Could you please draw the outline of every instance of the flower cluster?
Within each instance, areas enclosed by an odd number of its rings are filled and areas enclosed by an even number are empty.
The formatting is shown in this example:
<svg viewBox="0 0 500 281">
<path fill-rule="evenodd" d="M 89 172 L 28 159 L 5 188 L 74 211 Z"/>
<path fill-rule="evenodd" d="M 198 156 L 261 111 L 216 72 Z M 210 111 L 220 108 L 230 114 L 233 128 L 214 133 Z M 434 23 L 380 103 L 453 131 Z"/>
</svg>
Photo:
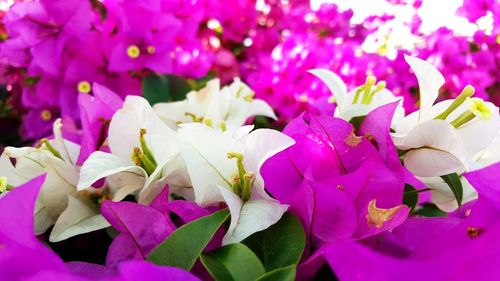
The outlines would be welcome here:
<svg viewBox="0 0 500 281">
<path fill-rule="evenodd" d="M 475 84 L 478 97 L 488 100 L 498 101 L 498 69 L 500 65 L 498 35 L 500 5 L 495 1 L 465 1 L 458 13 L 473 22 L 493 13 L 493 31 L 478 30 L 472 37 L 458 35 L 455 31 L 443 28 L 429 34 L 422 34 L 419 29 L 422 21 L 417 12 L 423 1 L 387 1 L 394 5 L 406 5 L 414 7 L 415 15 L 409 24 L 412 33 L 420 38 L 419 43 L 409 50 L 398 48 L 393 59 L 386 57 L 387 44 L 383 43 L 374 54 L 363 50 L 368 37 L 393 19 L 393 15 L 370 16 L 361 24 L 352 24 L 353 11 L 343 11 L 334 4 L 323 4 L 315 10 L 311 8 L 309 1 L 247 0 L 232 1 L 223 5 L 214 0 L 179 1 L 149 0 L 144 2 L 111 0 L 100 0 L 38 1 L 18 1 L 5 13 L 0 14 L 0 63 L 1 83 L 6 85 L 12 97 L 9 101 L 23 118 L 22 135 L 25 140 L 35 140 L 48 135 L 53 121 L 58 118 L 71 118 L 78 127 L 81 121 L 77 106 L 78 95 L 89 92 L 93 83 L 99 83 L 123 96 L 145 94 L 141 82 L 146 76 L 173 74 L 193 79 L 219 77 L 224 86 L 238 76 L 254 89 L 257 97 L 267 101 L 276 111 L 279 125 L 284 125 L 304 110 L 315 113 L 330 113 L 332 107 L 328 89 L 306 71 L 315 68 L 327 68 L 336 72 L 350 88 L 363 83 L 366 73 L 384 79 L 395 95 L 405 97 L 403 105 L 407 112 L 416 111 L 417 83 L 405 67 L 404 54 L 413 54 L 430 61 L 449 78 L 441 90 L 441 97 L 456 97 L 467 84 Z M 404 76 L 396 79 L 394 73 Z"/>
<path fill-rule="evenodd" d="M 251 88 L 237 78 L 222 88 L 218 79 L 208 81 L 203 88 L 188 93 L 185 99 L 166 103 L 154 103 L 140 96 L 128 95 L 123 99 L 108 88 L 94 82 L 88 94 L 77 97 L 82 130 L 69 121 L 58 119 L 53 123 L 53 136 L 42 139 L 33 147 L 6 147 L 0 158 L 0 209 L 3 213 L 0 230 L 0 278 L 13 280 L 59 278 L 71 280 L 132 280 L 136 278 L 163 279 L 262 280 L 280 278 L 284 280 L 319 278 L 324 279 L 333 274 L 342 280 L 423 280 L 446 280 L 455 275 L 465 280 L 479 277 L 486 280 L 497 275 L 499 221 L 500 115 L 498 106 L 475 96 L 475 88 L 467 84 L 456 98 L 435 102 L 446 79 L 433 65 L 416 57 L 403 57 L 419 83 L 419 109 L 407 116 L 403 109 L 404 99 L 394 95 L 385 81 L 368 74 L 364 83 L 350 91 L 340 76 L 328 69 L 311 69 L 311 75 L 330 90 L 337 105 L 332 114 L 305 112 L 291 121 L 282 132 L 248 125 L 256 115 L 277 119 L 268 103 L 256 97 Z M 37 239 L 36 234 L 50 245 L 88 235 L 106 228 L 113 237 L 103 265 L 80 262 L 65 262 Z"/>
<path fill-rule="evenodd" d="M 160 73 L 176 74 L 188 77 L 200 77 L 206 74 L 211 64 L 211 56 L 203 46 L 198 36 L 199 27 L 204 15 L 190 10 L 201 11 L 202 1 L 178 2 L 154 0 L 145 2 L 113 1 L 73 1 L 20 1 L 14 4 L 2 18 L 3 27 L 1 48 L 2 76 L 10 77 L 8 84 L 20 83 L 22 87 L 20 98 L 24 107 L 29 111 L 24 119 L 23 136 L 28 139 L 35 139 L 45 136 L 50 131 L 51 123 L 59 116 L 69 117 L 78 122 L 79 113 L 77 109 L 78 94 L 90 92 L 92 83 L 99 83 L 123 95 L 139 95 L 141 91 L 140 78 L 152 71 Z"/>
</svg>

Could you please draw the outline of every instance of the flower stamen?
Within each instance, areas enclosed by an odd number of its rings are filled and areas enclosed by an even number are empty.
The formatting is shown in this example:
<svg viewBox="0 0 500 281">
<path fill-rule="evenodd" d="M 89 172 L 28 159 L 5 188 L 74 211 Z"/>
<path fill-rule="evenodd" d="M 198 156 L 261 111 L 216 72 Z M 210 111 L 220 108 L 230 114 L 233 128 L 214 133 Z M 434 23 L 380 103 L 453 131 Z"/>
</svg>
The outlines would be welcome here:
<svg viewBox="0 0 500 281">
<path fill-rule="evenodd" d="M 136 45 L 130 45 L 127 49 L 127 54 L 130 58 L 135 59 L 139 57 L 140 55 L 140 50 L 138 46 Z"/>
<path fill-rule="evenodd" d="M 90 93 L 91 91 L 91 86 L 89 82 L 87 81 L 80 81 L 77 86 L 77 89 L 79 93 Z"/>
</svg>

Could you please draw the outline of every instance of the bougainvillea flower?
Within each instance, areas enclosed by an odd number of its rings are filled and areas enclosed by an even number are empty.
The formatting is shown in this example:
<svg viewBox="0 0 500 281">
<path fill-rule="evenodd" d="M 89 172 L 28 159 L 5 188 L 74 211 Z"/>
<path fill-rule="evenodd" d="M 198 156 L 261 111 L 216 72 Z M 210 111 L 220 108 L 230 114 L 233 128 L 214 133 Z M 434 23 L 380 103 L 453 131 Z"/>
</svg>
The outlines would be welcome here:
<svg viewBox="0 0 500 281">
<path fill-rule="evenodd" d="M 405 117 L 395 128 L 393 139 L 398 148 L 406 151 L 404 159 L 405 166 L 415 175 L 424 177 L 439 176 L 469 170 L 469 164 L 482 151 L 486 149 L 498 134 L 500 130 L 500 119 L 498 107 L 489 102 L 485 102 L 478 98 L 470 98 L 474 93 L 474 89 L 469 86 L 464 89 L 459 97 L 454 100 L 447 100 L 433 105 L 438 96 L 439 89 L 444 82 L 443 76 L 430 64 L 417 58 L 407 56 L 406 60 L 419 80 L 420 90 L 420 110 Z M 476 138 L 480 134 L 482 138 Z"/>
<path fill-rule="evenodd" d="M 270 193 L 281 202 L 290 205 L 290 210 L 299 216 L 312 242 L 316 245 L 334 242 L 338 240 L 367 237 L 399 225 L 407 218 L 409 208 L 401 204 L 403 188 L 403 179 L 399 168 L 394 171 L 388 168 L 380 154 L 365 136 L 361 137 L 354 134 L 354 128 L 344 120 L 325 116 L 304 115 L 291 122 L 284 131 L 296 140 L 296 144 L 268 160 L 263 167 L 262 173 Z"/>
<path fill-rule="evenodd" d="M 92 18 L 91 16 L 92 12 L 90 3 L 76 0 L 64 1 L 44 1 L 46 0 L 34 3 L 17 3 L 12 6 L 11 11 L 6 15 L 5 20 L 10 39 L 6 41 L 4 49 L 25 49 L 29 50 L 32 56 L 31 66 L 35 66 L 41 68 L 45 72 L 55 76 L 59 75 L 63 50 L 69 39 L 76 37 L 79 38 L 89 30 Z"/>
<path fill-rule="evenodd" d="M 60 270 L 65 268 L 63 262 L 45 246 L 38 241 L 34 235 L 33 215 L 35 212 L 35 203 L 39 191 L 45 179 L 44 175 L 29 181 L 8 193 L 0 199 L 0 209 L 4 215 L 0 217 L 2 227 L 0 231 L 0 243 L 2 246 L 2 255 L 0 255 L 0 275 L 1 279 L 10 280 L 17 280 L 22 277 L 28 277 L 40 271 Z M 28 267 L 25 263 L 28 259 L 31 264 Z"/>
<path fill-rule="evenodd" d="M 5 215 L 0 217 L 0 221 L 3 226 L 0 230 L 0 243 L 2 247 L 2 255 L 0 255 L 0 278 L 7 280 L 73 280 L 77 281 L 92 280 L 135 280 L 143 278 L 150 280 L 164 280 L 166 275 L 171 280 L 199 280 L 190 273 L 177 268 L 157 266 L 144 261 L 128 261 L 117 264 L 116 268 L 108 268 L 98 265 L 82 263 L 73 263 L 73 265 L 65 265 L 63 261 L 45 245 L 38 241 L 34 234 L 33 217 L 35 210 L 35 203 L 39 191 L 45 180 L 45 176 L 40 176 L 14 189 L 0 199 L 0 211 Z M 28 266 L 25 262 L 30 261 Z"/>
<path fill-rule="evenodd" d="M 93 190 L 86 192 L 78 192 L 76 188 L 79 177 L 79 168 L 76 164 L 80 147 L 76 144 L 62 138 L 61 129 L 62 125 L 59 119 L 54 124 L 54 140 L 42 140 L 38 148 L 26 147 L 19 148 L 7 147 L 1 157 L 0 163 L 4 180 L 11 189 L 30 180 L 39 175 L 46 173 L 47 175 L 38 198 L 35 210 L 35 229 L 37 234 L 44 233 L 50 226 L 54 225 L 50 235 L 50 240 L 54 242 L 63 240 L 73 236 L 103 228 L 109 225 L 99 213 L 95 200 L 97 200 L 107 192 L 113 197 L 116 192 L 107 190 L 106 192 Z M 13 157 L 16 161 L 14 166 L 9 159 Z"/>
<path fill-rule="evenodd" d="M 182 163 L 179 158 L 179 151 L 175 132 L 162 122 L 144 98 L 135 96 L 127 96 L 122 108 L 115 113 L 110 123 L 108 135 L 108 142 L 111 153 L 97 151 L 91 154 L 87 160 L 82 165 L 78 189 L 83 190 L 89 188 L 97 181 L 106 177 L 109 185 L 120 185 L 124 195 L 139 191 L 138 198 L 140 203 L 149 204 L 162 190 L 169 176 L 176 176 L 175 170 L 183 169 Z M 174 186 L 175 181 L 168 181 L 169 185 Z"/>
<path fill-rule="evenodd" d="M 92 95 L 79 95 L 78 101 L 80 110 L 82 126 L 82 136 L 81 149 L 77 163 L 82 164 L 84 160 L 86 160 L 91 153 L 99 149 L 107 138 L 107 128 L 108 130 L 110 120 L 115 112 L 123 106 L 123 100 L 118 95 L 100 84 L 94 83 L 92 86 Z M 81 85 L 85 87 L 89 85 Z"/>
<path fill-rule="evenodd" d="M 500 246 L 496 239 L 500 230 L 498 201 L 500 188 L 498 184 L 500 164 L 496 164 L 486 168 L 464 175 L 480 194 L 479 200 L 463 206 L 463 210 L 447 217 L 437 218 L 412 218 L 390 232 L 384 232 L 377 237 L 357 242 L 350 241 L 329 245 L 319 250 L 316 255 L 303 265 L 305 277 L 321 264 L 321 260 L 327 261 L 339 279 L 346 280 L 398 280 L 402 278 L 409 280 L 446 280 L 450 279 L 467 280 L 475 279 L 490 280 L 499 274 L 498 268 L 494 265 L 500 261 L 497 254 Z M 357 273 L 355 277 L 351 274 L 354 269 Z"/>
<path fill-rule="evenodd" d="M 404 116 L 404 111 L 401 97 L 396 97 L 389 91 L 385 88 L 386 84 L 383 80 L 377 84 L 375 77 L 369 76 L 366 81 L 365 85 L 356 88 L 348 94 L 346 85 L 338 75 L 326 69 L 314 69 L 309 71 L 310 72 L 322 80 L 329 88 L 337 105 L 333 116 L 349 121 L 354 117 L 364 116 L 374 109 L 381 106 L 395 101 L 399 101 L 395 114 L 393 116 L 393 124 L 397 124 Z"/>
<path fill-rule="evenodd" d="M 249 117 L 260 115 L 275 119 L 277 119 L 271 107 L 265 101 L 258 99 L 254 99 L 254 92 L 244 83 L 237 78 L 229 85 L 220 89 L 220 81 L 216 79 L 208 82 L 206 87 L 198 91 L 193 91 L 187 94 L 186 100 L 168 103 L 158 103 L 153 107 L 162 120 L 172 128 L 177 129 L 177 125 L 182 123 L 201 122 L 209 122 L 214 126 L 218 128 L 225 127 L 235 129 L 243 125 Z"/>
<path fill-rule="evenodd" d="M 152 207 L 146 206 L 131 202 L 116 202 L 105 200 L 101 207 L 101 212 L 111 225 L 121 233 L 114 238 L 107 255 L 106 262 L 106 266 L 114 266 L 122 261 L 136 259 L 145 260 L 154 247 L 166 239 L 166 237 L 176 229 L 166 216 Z"/>
<path fill-rule="evenodd" d="M 181 151 L 195 192 L 195 201 L 202 206 L 217 205 L 224 201 L 231 213 L 231 222 L 228 230 L 223 240 L 223 244 L 227 244 L 239 242 L 253 233 L 265 229 L 278 221 L 288 207 L 271 198 L 266 192 L 264 181 L 260 175 L 260 168 L 266 159 L 293 144 L 293 140 L 280 132 L 268 129 L 260 129 L 252 132 L 242 139 L 235 139 L 228 135 L 202 124 L 184 124 L 178 132 Z"/>
</svg>

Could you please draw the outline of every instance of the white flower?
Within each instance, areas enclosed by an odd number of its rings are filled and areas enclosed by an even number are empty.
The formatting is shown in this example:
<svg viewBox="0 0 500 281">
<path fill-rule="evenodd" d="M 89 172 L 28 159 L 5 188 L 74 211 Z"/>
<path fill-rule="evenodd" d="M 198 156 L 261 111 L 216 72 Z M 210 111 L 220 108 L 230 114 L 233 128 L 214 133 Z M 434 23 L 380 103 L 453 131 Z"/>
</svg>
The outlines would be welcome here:
<svg viewBox="0 0 500 281">
<path fill-rule="evenodd" d="M 154 109 L 163 121 L 171 128 L 176 130 L 181 123 L 202 122 L 209 123 L 212 127 L 221 128 L 232 127 L 237 128 L 243 125 L 249 117 L 260 115 L 276 119 L 276 117 L 271 107 L 267 103 L 262 100 L 254 98 L 254 92 L 245 84 L 236 78 L 232 84 L 221 89 L 219 80 L 215 79 L 208 82 L 205 88 L 198 91 L 193 91 L 187 94 L 186 100 L 168 103 L 159 103 L 154 106 Z"/>
<path fill-rule="evenodd" d="M 0 173 L 7 185 L 7 189 L 14 188 L 46 172 L 46 178 L 36 202 L 35 211 L 35 230 L 37 234 L 44 233 L 50 226 L 54 225 L 49 238 L 50 242 L 57 242 L 76 235 L 89 232 L 109 226 L 106 220 L 99 214 L 97 203 L 99 191 L 93 191 L 95 194 L 77 192 L 76 186 L 79 175 L 79 168 L 75 165 L 80 149 L 79 145 L 63 139 L 61 132 L 61 122 L 59 118 L 54 124 L 54 134 L 55 138 L 51 140 L 43 139 L 36 148 L 30 147 L 17 148 L 7 147 L 0 158 Z M 9 158 L 14 158 L 17 164 L 13 165 Z"/>
<path fill-rule="evenodd" d="M 288 207 L 271 198 L 265 191 L 263 180 L 259 172 L 261 167 L 265 160 L 292 145 L 294 141 L 287 136 L 277 131 L 268 129 L 259 129 L 237 139 L 201 124 L 183 124 L 178 132 L 181 151 L 186 163 L 187 169 L 192 182 L 195 195 L 195 201 L 202 206 L 217 205 L 221 202 L 225 202 L 229 207 L 231 214 L 231 221 L 230 226 L 223 240 L 223 244 L 227 244 L 239 242 L 253 233 L 265 229 L 278 221 Z"/>
<path fill-rule="evenodd" d="M 360 116 L 365 116 L 374 109 L 386 104 L 397 101 L 400 101 L 393 118 L 392 124 L 394 125 L 404 117 L 404 109 L 402 105 L 402 97 L 396 97 L 389 91 L 385 87 L 385 82 L 382 81 L 375 85 L 376 81 L 373 76 L 368 76 L 365 85 L 356 88 L 349 93 L 347 91 L 347 87 L 340 77 L 331 71 L 324 69 L 315 69 L 308 71 L 319 78 L 327 85 L 331 92 L 337 105 L 334 114 L 335 117 L 350 121 L 352 118 Z"/>
<path fill-rule="evenodd" d="M 398 149 L 406 151 L 404 158 L 404 165 L 416 176 L 424 177 L 439 176 L 457 172 L 458 173 L 470 170 L 476 160 L 493 141 L 500 131 L 500 119 L 498 107 L 490 103 L 477 98 L 471 98 L 474 92 L 473 87 L 467 86 L 456 100 L 446 100 L 433 105 L 438 96 L 439 89 L 444 83 L 444 79 L 440 72 L 427 62 L 414 57 L 404 57 L 417 77 L 420 89 L 420 110 L 408 115 L 395 126 L 395 132 L 392 136 L 394 142 Z"/>
<path fill-rule="evenodd" d="M 82 164 L 80 179 L 78 183 L 78 190 L 84 190 L 100 179 L 107 178 L 106 182 L 111 188 L 120 190 L 120 194 L 122 198 L 131 193 L 139 191 L 138 198 L 139 203 L 148 204 L 160 193 L 167 181 L 174 190 L 176 186 L 184 186 L 189 185 L 187 177 L 183 171 L 183 165 L 176 139 L 176 133 L 162 122 L 145 99 L 137 96 L 128 96 L 125 101 L 123 107 L 114 114 L 109 127 L 108 142 L 111 153 L 96 151 Z"/>
</svg>

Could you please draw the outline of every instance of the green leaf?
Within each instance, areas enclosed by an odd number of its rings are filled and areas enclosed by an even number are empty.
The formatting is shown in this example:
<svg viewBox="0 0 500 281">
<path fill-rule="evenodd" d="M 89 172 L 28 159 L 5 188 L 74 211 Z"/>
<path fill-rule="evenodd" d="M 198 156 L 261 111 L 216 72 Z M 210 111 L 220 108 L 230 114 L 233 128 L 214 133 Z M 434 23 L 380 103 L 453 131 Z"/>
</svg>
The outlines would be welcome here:
<svg viewBox="0 0 500 281">
<path fill-rule="evenodd" d="M 443 217 L 447 215 L 447 213 L 439 209 L 435 204 L 431 203 L 423 203 L 420 208 L 415 211 L 415 214 L 418 215 L 425 217 Z"/>
<path fill-rule="evenodd" d="M 366 115 L 362 116 L 360 116 L 352 117 L 349 121 L 349 123 L 351 123 L 357 132 L 366 118 Z"/>
<path fill-rule="evenodd" d="M 445 175 L 440 177 L 447 183 L 447 184 L 450 188 L 459 206 L 461 206 L 462 201 L 463 197 L 463 189 L 462 184 L 459 177 L 456 173 L 452 173 L 452 174 Z"/>
<path fill-rule="evenodd" d="M 182 226 L 175 231 L 163 242 L 155 248 L 149 256 L 147 260 L 159 265 L 172 266 L 185 269 L 189 271 L 192 267 L 202 252 L 216 232 L 229 216 L 229 211 L 226 209 L 214 213 L 208 216 L 203 217 Z"/>
<path fill-rule="evenodd" d="M 210 274 L 216 281 L 229 280 L 253 281 L 257 278 L 265 273 L 264 267 L 256 255 L 246 246 L 240 243 L 230 244 L 211 252 L 207 254 L 202 254 L 200 258 L 201 261 Z"/>
<path fill-rule="evenodd" d="M 295 280 L 296 272 L 296 265 L 291 265 L 284 267 L 273 270 L 258 278 L 256 281 L 268 281 L 266 280 L 273 281 L 293 281 Z"/>
<path fill-rule="evenodd" d="M 260 259 L 263 263 L 267 271 L 271 271 L 275 269 L 298 263 L 305 248 L 306 238 L 302 226 L 296 217 L 287 213 L 280 219 L 280 221 L 267 229 L 256 233 L 245 239 L 242 243 L 248 246 Z"/>
<path fill-rule="evenodd" d="M 403 196 L 403 204 L 404 204 L 411 208 L 411 210 L 412 212 L 415 208 L 418 202 L 418 194 L 417 190 L 413 186 L 409 184 L 405 184 Z"/>
<path fill-rule="evenodd" d="M 162 102 L 168 102 L 177 101 L 185 99 L 186 95 L 191 89 L 191 87 L 187 81 L 180 77 L 173 75 L 158 75 L 153 73 L 149 75 L 142 79 L 142 92 L 145 99 L 152 105 Z"/>
</svg>

